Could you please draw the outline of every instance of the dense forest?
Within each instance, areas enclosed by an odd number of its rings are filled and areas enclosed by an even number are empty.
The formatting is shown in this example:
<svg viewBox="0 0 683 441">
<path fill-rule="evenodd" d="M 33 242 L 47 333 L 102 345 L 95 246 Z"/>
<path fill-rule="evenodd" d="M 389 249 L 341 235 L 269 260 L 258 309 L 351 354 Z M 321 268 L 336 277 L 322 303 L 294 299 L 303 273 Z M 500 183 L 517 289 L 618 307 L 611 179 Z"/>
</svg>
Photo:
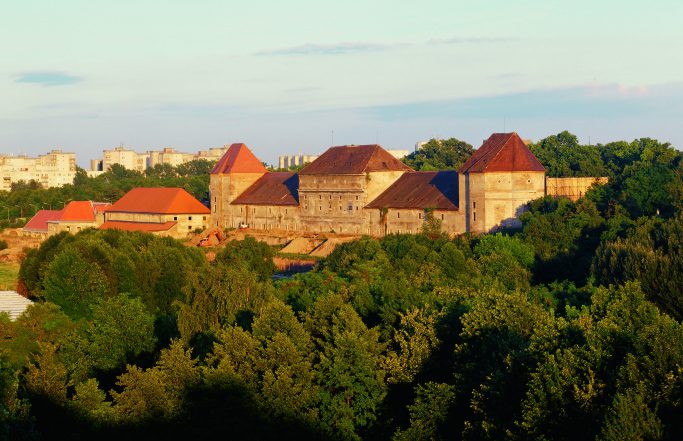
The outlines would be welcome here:
<svg viewBox="0 0 683 441">
<path fill-rule="evenodd" d="M 445 237 L 434 220 L 418 235 L 390 235 L 379 240 L 367 237 L 340 246 L 310 272 L 274 281 L 273 249 L 251 238 L 227 243 L 210 262 L 202 251 L 168 238 L 110 230 L 86 230 L 74 236 L 63 234 L 48 238 L 39 249 L 28 251 L 20 271 L 20 291 L 38 301 L 14 322 L 0 316 L 0 439 L 87 439 L 225 437 L 240 439 L 416 439 L 680 440 L 683 436 L 683 164 L 680 151 L 651 139 L 580 147 L 574 136 L 564 131 L 530 146 L 553 176 L 597 174 L 610 177 L 609 184 L 591 190 L 577 202 L 547 198 L 531 202 L 519 229 L 480 236 Z M 456 168 L 463 145 L 455 141 L 434 146 L 449 163 Z"/>
</svg>

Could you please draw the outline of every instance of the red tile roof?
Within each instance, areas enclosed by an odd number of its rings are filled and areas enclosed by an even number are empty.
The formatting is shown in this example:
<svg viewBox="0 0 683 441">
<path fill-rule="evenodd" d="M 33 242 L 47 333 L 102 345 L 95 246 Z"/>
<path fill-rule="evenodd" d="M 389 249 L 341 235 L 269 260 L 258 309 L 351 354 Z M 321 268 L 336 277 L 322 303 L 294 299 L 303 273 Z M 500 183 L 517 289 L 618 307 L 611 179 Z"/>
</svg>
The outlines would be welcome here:
<svg viewBox="0 0 683 441">
<path fill-rule="evenodd" d="M 404 164 L 378 145 L 357 145 L 350 146 L 345 146 L 332 147 L 312 162 L 303 168 L 298 174 L 303 175 L 330 174 L 361 174 L 366 172 L 389 171 L 411 171 L 412 169 Z"/>
<path fill-rule="evenodd" d="M 94 208 L 96 213 L 101 213 L 107 211 L 107 210 L 111 205 L 111 203 L 105 202 L 93 202 L 93 206 Z"/>
<path fill-rule="evenodd" d="M 62 215 L 62 210 L 39 210 L 26 224 L 23 229 L 27 231 L 36 232 L 48 232 L 48 222 L 52 221 L 56 221 L 60 219 Z"/>
<path fill-rule="evenodd" d="M 409 172 L 404 174 L 386 190 L 365 207 L 368 208 L 385 208 L 426 209 L 430 208 L 442 210 L 458 210 L 458 174 L 454 171 L 428 171 L 426 172 Z"/>
<path fill-rule="evenodd" d="M 95 209 L 91 201 L 70 201 L 64 208 L 60 221 L 74 221 L 95 222 Z"/>
<path fill-rule="evenodd" d="M 298 205 L 298 176 L 291 172 L 272 172 L 265 174 L 233 201 L 232 204 L 296 206 Z"/>
<path fill-rule="evenodd" d="M 249 149 L 244 143 L 234 143 L 229 148 L 210 173 L 212 174 L 243 173 L 266 173 L 267 171 L 263 165 Z"/>
<path fill-rule="evenodd" d="M 110 212 L 144 213 L 167 214 L 209 214 L 210 210 L 186 191 L 181 188 L 166 188 L 162 187 L 154 188 L 146 188 L 140 187 L 131 190 L 105 211 Z"/>
<path fill-rule="evenodd" d="M 103 229 L 115 229 L 127 231 L 157 232 L 162 231 L 168 231 L 178 223 L 171 221 L 163 223 L 125 222 L 127 221 L 106 221 L 98 228 Z"/>
<path fill-rule="evenodd" d="M 524 142 L 515 132 L 511 133 L 493 133 L 474 154 L 457 170 L 461 173 L 507 171 L 546 171 L 543 166 L 528 148 Z"/>
</svg>

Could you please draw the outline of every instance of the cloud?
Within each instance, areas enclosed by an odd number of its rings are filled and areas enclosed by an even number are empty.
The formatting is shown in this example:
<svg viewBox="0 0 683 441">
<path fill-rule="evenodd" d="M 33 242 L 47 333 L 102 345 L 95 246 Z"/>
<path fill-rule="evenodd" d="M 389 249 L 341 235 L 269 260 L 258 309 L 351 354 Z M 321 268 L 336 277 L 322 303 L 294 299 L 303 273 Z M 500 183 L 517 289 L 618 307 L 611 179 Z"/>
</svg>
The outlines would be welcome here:
<svg viewBox="0 0 683 441">
<path fill-rule="evenodd" d="M 426 44 L 431 45 L 448 45 L 471 44 L 481 44 L 502 43 L 514 41 L 518 40 L 517 38 L 507 37 L 452 37 L 450 38 L 433 38 L 427 41 Z"/>
<path fill-rule="evenodd" d="M 367 52 L 379 52 L 393 49 L 405 45 L 396 43 L 392 44 L 384 44 L 364 42 L 343 42 L 332 44 L 315 44 L 309 43 L 301 45 L 271 50 L 266 50 L 257 52 L 253 55 L 264 56 L 278 56 L 301 55 L 323 56 L 328 55 L 342 55 Z"/>
<path fill-rule="evenodd" d="M 83 81 L 82 77 L 67 74 L 63 72 L 55 71 L 35 71 L 33 72 L 26 72 L 18 75 L 15 81 L 17 83 L 25 83 L 38 84 L 44 86 L 58 86 L 75 84 Z"/>
<path fill-rule="evenodd" d="M 446 100 L 439 100 L 370 107 L 359 110 L 380 120 L 391 121 L 432 118 L 502 118 L 506 117 L 525 118 L 605 118 L 612 119 L 658 115 L 664 117 L 679 114 L 683 108 L 680 103 L 683 98 L 683 84 L 673 84 L 656 87 L 625 87 L 614 84 L 605 85 L 588 85 L 551 89 L 540 89 L 517 93 Z"/>
</svg>

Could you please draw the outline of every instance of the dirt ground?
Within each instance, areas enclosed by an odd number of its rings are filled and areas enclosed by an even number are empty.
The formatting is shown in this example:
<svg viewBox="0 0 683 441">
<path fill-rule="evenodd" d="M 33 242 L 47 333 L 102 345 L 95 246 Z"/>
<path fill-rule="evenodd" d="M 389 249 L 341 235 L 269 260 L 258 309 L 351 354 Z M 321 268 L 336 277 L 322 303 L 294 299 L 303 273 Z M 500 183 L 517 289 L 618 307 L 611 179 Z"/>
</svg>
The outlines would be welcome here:
<svg viewBox="0 0 683 441">
<path fill-rule="evenodd" d="M 19 229 L 5 229 L 0 234 L 0 239 L 4 240 L 8 244 L 8 248 L 4 250 L 0 250 L 0 290 L 16 290 L 17 278 L 20 264 L 24 257 L 26 248 L 35 248 L 39 247 L 41 241 L 39 238 L 25 237 L 21 236 Z"/>
<path fill-rule="evenodd" d="M 7 263 L 5 262 L 19 264 L 22 260 L 25 254 L 24 248 L 39 248 L 41 241 L 41 239 L 33 237 L 26 237 L 19 235 L 21 234 L 20 229 L 5 229 L 0 234 L 0 238 L 8 243 L 8 248 L 0 251 L 0 262 Z"/>
</svg>

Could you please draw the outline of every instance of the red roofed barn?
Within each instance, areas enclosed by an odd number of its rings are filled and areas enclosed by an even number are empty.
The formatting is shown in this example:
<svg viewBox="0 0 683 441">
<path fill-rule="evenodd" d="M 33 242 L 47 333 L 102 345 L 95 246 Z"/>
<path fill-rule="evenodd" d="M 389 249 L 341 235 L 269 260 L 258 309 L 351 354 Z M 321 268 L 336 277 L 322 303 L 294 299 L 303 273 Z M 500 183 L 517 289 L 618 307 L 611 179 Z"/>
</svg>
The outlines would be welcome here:
<svg viewBox="0 0 683 441">
<path fill-rule="evenodd" d="M 206 228 L 209 224 L 209 219 L 210 210 L 182 188 L 133 188 L 104 212 L 104 222 L 99 228 L 104 229 L 118 229 L 130 231 L 141 231 L 181 238 L 186 236 L 194 230 Z"/>
</svg>

